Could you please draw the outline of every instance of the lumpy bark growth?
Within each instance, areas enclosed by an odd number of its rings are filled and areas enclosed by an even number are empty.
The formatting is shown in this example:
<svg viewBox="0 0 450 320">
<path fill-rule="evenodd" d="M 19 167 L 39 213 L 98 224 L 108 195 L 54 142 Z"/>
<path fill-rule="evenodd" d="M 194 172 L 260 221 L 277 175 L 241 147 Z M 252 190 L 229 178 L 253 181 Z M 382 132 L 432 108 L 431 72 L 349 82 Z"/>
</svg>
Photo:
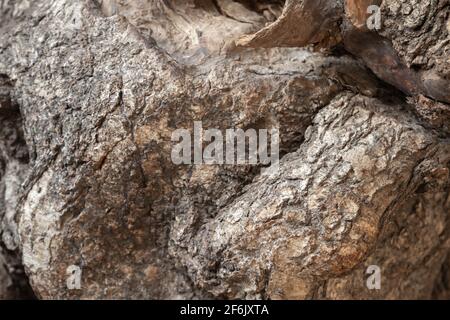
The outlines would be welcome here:
<svg viewBox="0 0 450 320">
<path fill-rule="evenodd" d="M 34 0 L 0 1 L 0 298 L 100 298 L 353 299 L 449 298 L 450 196 L 450 0 L 285 0 L 139 0 Z M 280 160 L 277 171 L 249 165 L 176 165 L 171 161 L 172 131 L 193 127 L 194 121 L 201 121 L 206 128 L 280 129 Z M 366 268 L 376 265 L 381 272 L 381 288 L 372 291 L 367 285 Z M 366 25 L 368 6 L 378 5 L 382 26 L 373 30 Z"/>
</svg>

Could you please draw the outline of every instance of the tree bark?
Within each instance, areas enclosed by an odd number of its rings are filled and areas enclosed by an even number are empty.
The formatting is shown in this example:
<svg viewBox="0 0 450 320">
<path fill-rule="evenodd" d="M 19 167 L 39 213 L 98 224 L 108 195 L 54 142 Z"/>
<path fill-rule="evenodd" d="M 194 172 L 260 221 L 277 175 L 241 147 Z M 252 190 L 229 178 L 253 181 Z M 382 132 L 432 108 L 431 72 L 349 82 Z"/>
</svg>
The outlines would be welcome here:
<svg viewBox="0 0 450 320">
<path fill-rule="evenodd" d="M 29 284 L 38 298 L 51 299 L 108 298 L 137 299 L 199 298 L 254 299 L 423 299 L 449 297 L 450 193 L 450 0 L 401 1 L 397 0 L 238 0 L 152 0 L 0 1 L 0 298 L 30 298 Z M 172 133 L 179 128 L 193 128 L 194 121 L 202 121 L 204 128 L 280 129 L 280 159 L 278 168 L 259 165 L 175 165 L 171 159 Z M 372 291 L 367 285 L 367 267 L 375 265 L 381 270 L 381 288 Z M 369 5 L 380 6 L 382 26 L 378 31 L 367 27 Z"/>
</svg>

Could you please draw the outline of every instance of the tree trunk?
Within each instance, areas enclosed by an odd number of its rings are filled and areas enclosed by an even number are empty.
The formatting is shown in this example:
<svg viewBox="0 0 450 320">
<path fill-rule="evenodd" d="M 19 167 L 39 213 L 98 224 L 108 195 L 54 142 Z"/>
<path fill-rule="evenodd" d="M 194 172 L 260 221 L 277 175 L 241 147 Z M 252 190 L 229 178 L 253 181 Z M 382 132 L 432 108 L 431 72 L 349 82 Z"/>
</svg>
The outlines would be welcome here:
<svg viewBox="0 0 450 320">
<path fill-rule="evenodd" d="M 449 298 L 450 257 L 450 0 L 401 1 L 397 0 L 79 0 L 0 0 L 0 292 L 0 298 L 31 298 L 28 283 L 38 298 L 78 299 L 87 298 L 166 299 L 170 298 L 281 299 L 381 299 Z M 197 120 L 207 129 L 278 129 L 280 160 L 277 165 L 177 164 L 172 160 L 174 130 L 185 128 L 192 132 Z M 370 287 L 368 269 L 380 271 L 381 284 Z M 368 24 L 379 12 L 380 28 Z"/>
</svg>

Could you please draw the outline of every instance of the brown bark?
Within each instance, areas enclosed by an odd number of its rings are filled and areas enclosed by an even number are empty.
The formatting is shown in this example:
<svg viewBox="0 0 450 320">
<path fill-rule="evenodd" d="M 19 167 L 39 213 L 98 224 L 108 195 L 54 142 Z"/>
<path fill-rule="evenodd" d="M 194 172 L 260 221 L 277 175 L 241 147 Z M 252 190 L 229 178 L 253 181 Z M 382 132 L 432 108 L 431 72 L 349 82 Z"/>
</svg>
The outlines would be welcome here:
<svg viewBox="0 0 450 320">
<path fill-rule="evenodd" d="M 0 242 L 5 249 L 0 254 L 0 298 L 12 297 L 5 288 L 26 286 L 24 274 L 11 275 L 11 266 L 22 263 L 38 298 L 142 298 L 399 299 L 448 297 L 448 257 L 450 241 L 450 127 L 449 0 L 403 1 L 394 0 L 374 1 L 247 0 L 129 1 L 125 0 L 41 1 L 0 1 L 0 179 Z M 209 128 L 280 129 L 280 169 L 264 171 L 262 165 L 176 165 L 171 161 L 172 131 L 192 127 L 195 120 Z M 366 28 L 367 5 L 381 5 L 383 27 L 379 31 Z M 381 267 L 382 283 L 380 290 L 368 290 L 365 271 L 372 264 Z M 80 271 L 81 288 L 69 287 L 75 269 Z"/>
</svg>

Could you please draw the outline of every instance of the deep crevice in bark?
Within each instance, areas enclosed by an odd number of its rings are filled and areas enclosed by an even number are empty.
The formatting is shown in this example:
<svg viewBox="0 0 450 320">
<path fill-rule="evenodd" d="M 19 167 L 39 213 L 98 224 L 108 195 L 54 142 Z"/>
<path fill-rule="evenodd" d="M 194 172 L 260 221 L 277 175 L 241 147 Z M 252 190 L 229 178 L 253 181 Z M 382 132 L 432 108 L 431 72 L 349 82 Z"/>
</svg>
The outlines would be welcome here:
<svg viewBox="0 0 450 320">
<path fill-rule="evenodd" d="M 22 118 L 19 106 L 11 96 L 13 85 L 12 81 L 5 75 L 0 75 L 0 161 L 1 165 L 0 170 L 0 262 L 1 264 L 0 269 L 2 269 L 7 273 L 0 276 L 5 282 L 9 278 L 10 283 L 6 288 L 6 292 L 2 292 L 2 283 L 0 283 L 0 298 L 19 299 L 30 299 L 34 298 L 34 294 L 31 288 L 21 260 L 21 256 L 20 249 L 14 234 L 17 232 L 15 222 L 17 198 L 18 198 L 20 191 L 22 179 L 26 173 L 29 160 L 27 148 L 24 138 Z"/>
</svg>

